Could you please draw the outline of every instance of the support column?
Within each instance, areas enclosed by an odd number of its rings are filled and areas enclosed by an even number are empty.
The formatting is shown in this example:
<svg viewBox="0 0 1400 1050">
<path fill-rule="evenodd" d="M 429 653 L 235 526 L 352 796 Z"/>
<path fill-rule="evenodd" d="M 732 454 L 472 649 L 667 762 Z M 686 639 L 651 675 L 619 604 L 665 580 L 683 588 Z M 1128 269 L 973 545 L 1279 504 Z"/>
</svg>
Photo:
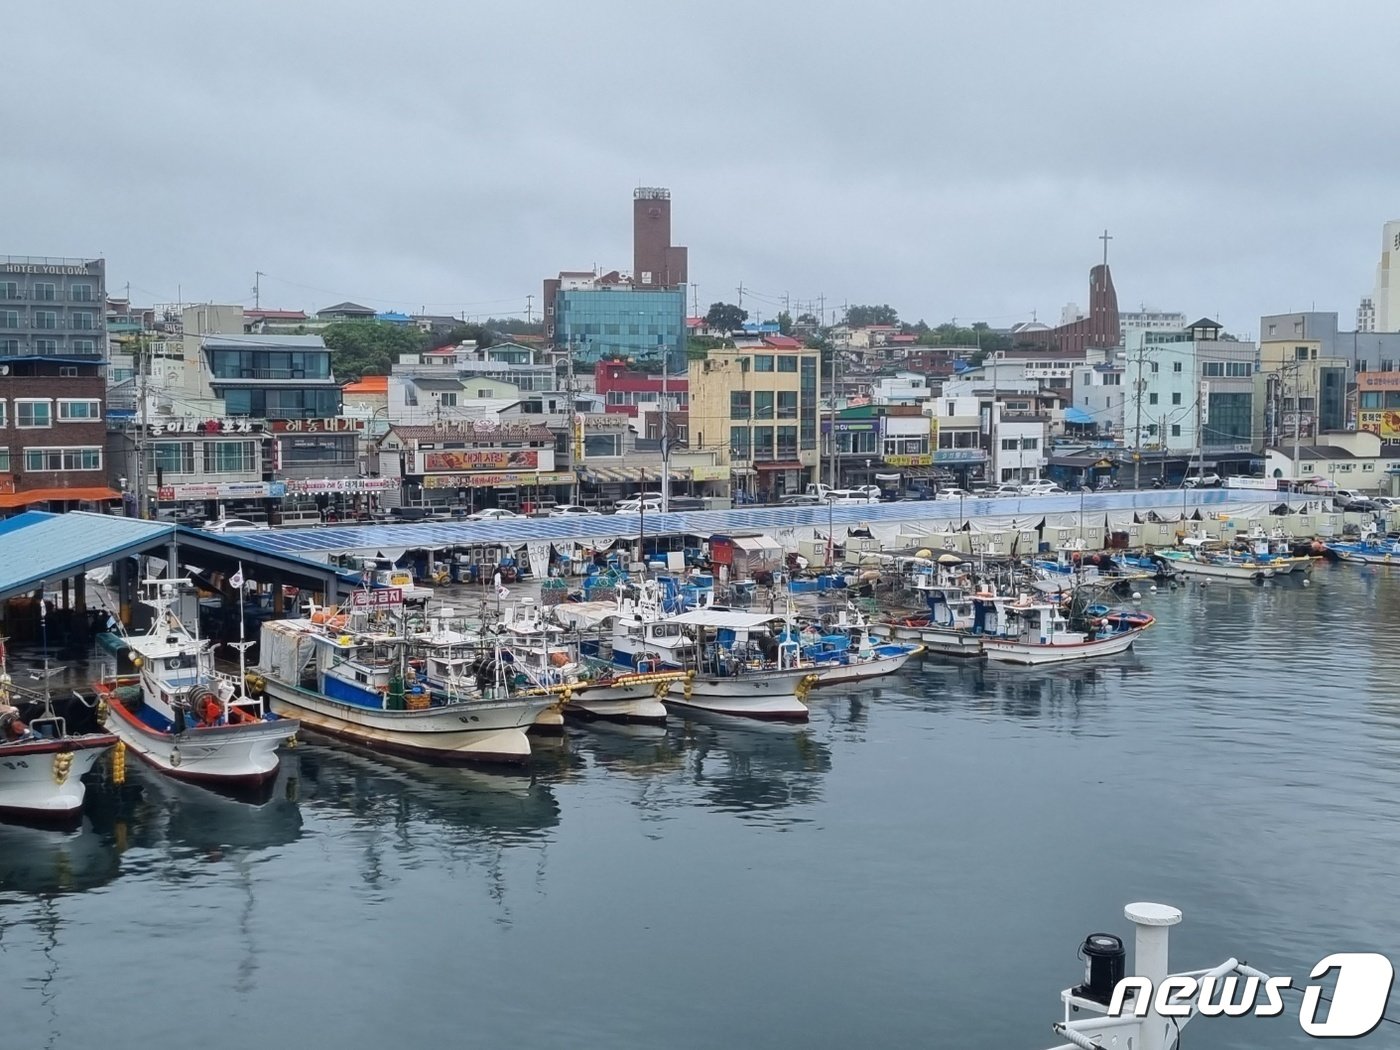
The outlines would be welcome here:
<svg viewBox="0 0 1400 1050">
<path fill-rule="evenodd" d="M 61 586 L 61 608 L 66 612 L 70 610 L 70 578 L 63 578 Z"/>
<path fill-rule="evenodd" d="M 1170 972 L 1168 950 L 1169 928 L 1182 920 L 1182 914 L 1178 909 L 1160 904 L 1140 902 L 1127 905 L 1124 916 L 1135 924 L 1135 941 L 1134 964 L 1136 976 L 1148 977 L 1155 991 Z M 1157 1013 L 1153 1008 L 1142 1021 L 1142 1050 L 1165 1050 L 1170 1022 Z"/>
</svg>

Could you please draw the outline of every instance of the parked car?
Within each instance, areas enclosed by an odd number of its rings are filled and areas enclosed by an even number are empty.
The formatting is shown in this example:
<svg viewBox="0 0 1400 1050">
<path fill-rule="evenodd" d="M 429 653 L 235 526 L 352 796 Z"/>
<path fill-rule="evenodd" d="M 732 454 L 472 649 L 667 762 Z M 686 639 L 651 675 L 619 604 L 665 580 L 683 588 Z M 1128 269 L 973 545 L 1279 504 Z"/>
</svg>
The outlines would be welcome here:
<svg viewBox="0 0 1400 1050">
<path fill-rule="evenodd" d="M 1020 495 L 1052 495 L 1065 494 L 1066 490 L 1057 484 L 1049 481 L 1038 481 L 1020 485 Z"/>
<path fill-rule="evenodd" d="M 1345 508 L 1347 513 L 1361 513 L 1384 514 L 1387 509 L 1377 500 L 1366 498 L 1358 498 L 1350 501 Z"/>
<path fill-rule="evenodd" d="M 935 498 L 940 501 L 955 501 L 966 499 L 976 498 L 972 493 L 964 489 L 957 487 L 947 487 L 939 490 Z"/>
<path fill-rule="evenodd" d="M 779 506 L 812 506 L 821 505 L 823 501 L 816 497 L 804 494 L 792 494 L 781 497 L 779 501 Z"/>
<path fill-rule="evenodd" d="M 1345 489 L 1334 489 L 1331 494 L 1335 507 L 1340 510 L 1348 509 L 1351 503 L 1364 497 L 1361 494 L 1353 490 Z"/>
<path fill-rule="evenodd" d="M 487 508 L 465 516 L 465 520 L 472 521 L 495 521 L 520 517 L 515 512 L 501 508 Z"/>
<path fill-rule="evenodd" d="M 1205 473 L 1186 477 L 1183 482 L 1183 486 L 1187 488 L 1210 487 L 1220 487 L 1223 482 L 1221 476 L 1214 472 Z"/>
<path fill-rule="evenodd" d="M 661 505 L 660 496 L 641 499 L 627 499 L 619 501 L 616 505 L 616 513 L 648 514 L 661 512 Z"/>
<path fill-rule="evenodd" d="M 239 518 L 225 518 L 215 521 L 208 521 L 201 527 L 205 531 L 220 533 L 255 531 L 266 531 L 270 528 L 267 524 Z"/>
<path fill-rule="evenodd" d="M 1389 513 L 1400 509 L 1400 500 L 1393 497 L 1381 496 L 1372 497 L 1372 501 L 1381 505 L 1385 512 Z"/>
<path fill-rule="evenodd" d="M 582 514 L 595 514 L 600 512 L 594 509 L 578 505 L 563 504 L 555 506 L 548 511 L 548 516 L 553 517 L 564 517 Z"/>
</svg>

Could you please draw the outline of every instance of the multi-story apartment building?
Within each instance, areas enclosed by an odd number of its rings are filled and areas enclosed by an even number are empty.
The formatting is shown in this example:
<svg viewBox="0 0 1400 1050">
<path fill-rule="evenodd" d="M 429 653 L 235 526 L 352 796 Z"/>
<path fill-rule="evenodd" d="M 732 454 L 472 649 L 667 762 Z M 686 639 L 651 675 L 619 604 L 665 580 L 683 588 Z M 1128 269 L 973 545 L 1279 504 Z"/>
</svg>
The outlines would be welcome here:
<svg viewBox="0 0 1400 1050">
<path fill-rule="evenodd" d="M 104 260 L 0 255 L 0 511 L 48 504 L 53 509 L 69 509 L 83 503 L 106 503 L 120 496 L 111 486 L 105 455 L 106 320 Z"/>
<path fill-rule="evenodd" d="M 690 408 L 688 422 L 691 448 L 716 451 L 719 466 L 727 467 L 736 481 L 752 478 L 754 485 L 746 490 L 768 498 L 801 491 L 813 479 L 818 460 L 818 350 L 803 348 L 784 349 L 767 347 L 748 349 L 711 349 L 704 359 L 689 362 Z"/>
<path fill-rule="evenodd" d="M 1203 318 L 1184 330 L 1131 333 L 1125 352 L 1125 446 L 1134 450 L 1152 450 L 1161 462 L 1163 454 L 1181 457 L 1183 467 L 1195 453 L 1210 467 L 1231 467 L 1234 473 L 1258 458 L 1262 438 L 1254 416 L 1256 348 L 1253 343 L 1221 338 L 1221 325 Z"/>
<path fill-rule="evenodd" d="M 107 353 L 105 259 L 96 260 L 0 255 L 0 356 L 36 355 L 104 359 Z"/>
</svg>

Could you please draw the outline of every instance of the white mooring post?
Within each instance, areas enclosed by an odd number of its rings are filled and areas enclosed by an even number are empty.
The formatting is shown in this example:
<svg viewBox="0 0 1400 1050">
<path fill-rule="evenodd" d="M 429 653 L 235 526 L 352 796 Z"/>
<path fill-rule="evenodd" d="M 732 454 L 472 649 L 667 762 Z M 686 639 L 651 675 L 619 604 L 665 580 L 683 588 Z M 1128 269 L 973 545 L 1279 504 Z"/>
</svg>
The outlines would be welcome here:
<svg viewBox="0 0 1400 1050">
<path fill-rule="evenodd" d="M 1169 974 L 1169 929 L 1183 920 L 1181 910 L 1157 903 L 1139 902 L 1126 905 L 1125 917 L 1135 925 L 1134 975 L 1149 978 L 1154 992 Z M 1160 1016 L 1152 1008 L 1143 1022 L 1141 1050 L 1162 1050 L 1171 1045 L 1168 1035 L 1171 1030 L 1171 1021 Z"/>
</svg>

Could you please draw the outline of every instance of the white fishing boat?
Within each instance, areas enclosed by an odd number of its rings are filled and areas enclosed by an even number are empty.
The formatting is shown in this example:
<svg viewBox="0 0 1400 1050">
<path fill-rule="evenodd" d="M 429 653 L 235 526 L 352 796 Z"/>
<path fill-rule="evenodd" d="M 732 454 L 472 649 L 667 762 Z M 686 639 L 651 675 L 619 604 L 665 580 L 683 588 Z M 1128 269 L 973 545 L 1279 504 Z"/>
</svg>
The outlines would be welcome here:
<svg viewBox="0 0 1400 1050">
<path fill-rule="evenodd" d="M 1111 933 L 1091 932 L 1082 944 L 1078 955 L 1085 960 L 1084 983 L 1062 990 L 1063 1018 L 1052 1025 L 1057 1037 L 1065 1040 L 1046 1050 L 1180 1050 L 1182 1030 L 1197 1017 L 1212 1013 L 1241 1014 L 1277 995 L 1273 984 L 1279 980 L 1232 957 L 1211 968 L 1170 973 L 1169 930 L 1183 919 L 1179 909 L 1158 903 L 1140 902 L 1127 905 L 1123 915 L 1134 925 L 1134 974 L 1126 974 L 1126 952 L 1122 939 Z M 1172 1015 L 1168 1016 L 1157 1009 L 1162 997 L 1156 992 L 1171 988 Z M 1224 1010 L 1219 1007 L 1227 1000 L 1241 1005 Z M 1108 1016 L 1117 1002 L 1119 1016 Z M 1383 1007 L 1384 993 L 1376 999 Z"/>
<path fill-rule="evenodd" d="M 978 657 L 983 656 L 981 638 L 972 631 L 974 616 L 972 599 L 967 588 L 971 581 L 964 569 L 964 560 L 949 551 L 935 559 L 918 556 L 906 559 L 904 577 L 906 587 L 922 600 L 927 610 L 925 614 L 872 622 L 868 629 L 873 637 L 921 644 L 927 652 L 958 657 Z"/>
<path fill-rule="evenodd" d="M 213 653 L 208 642 L 192 633 L 172 610 L 183 589 L 193 588 L 188 579 L 147 579 L 143 602 L 154 610 L 151 626 L 145 634 L 124 636 L 137 675 L 107 675 L 96 683 L 104 725 L 141 759 L 164 774 L 191 781 L 231 785 L 259 783 L 275 776 L 279 760 L 277 748 L 294 737 L 298 723 L 267 710 L 261 699 L 248 695 L 242 678 L 215 670 Z"/>
<path fill-rule="evenodd" d="M 1184 576 L 1251 581 L 1261 581 L 1278 575 L 1281 567 L 1248 557 L 1238 556 L 1223 550 L 1215 549 L 1203 537 L 1189 536 L 1181 540 L 1182 546 L 1155 550 L 1156 556 L 1164 560 L 1170 568 Z M 1292 571 L 1290 565 L 1284 572 Z"/>
<path fill-rule="evenodd" d="M 663 724 L 667 716 L 663 699 L 670 684 L 685 677 L 679 670 L 665 670 L 660 655 L 637 660 L 634 671 L 598 659 L 582 656 L 577 640 L 569 638 L 561 627 L 546 620 L 535 602 L 524 599 L 510 608 L 501 622 L 504 643 L 515 660 L 516 668 L 536 685 L 557 690 L 564 715 L 623 722 Z"/>
<path fill-rule="evenodd" d="M 636 672 L 643 667 L 672 671 L 685 668 L 694 662 L 694 643 L 671 619 L 665 605 L 665 596 L 654 580 L 621 586 L 615 602 L 589 602 L 561 604 L 551 610 L 554 619 L 562 625 L 581 632 L 596 632 L 596 642 L 582 644 L 585 655 L 595 655 L 629 671 Z"/>
<path fill-rule="evenodd" d="M 1117 612 L 1093 618 L 1087 630 L 1071 629 L 1059 603 L 1042 600 L 1025 594 L 1015 599 L 989 594 L 973 596 L 978 619 L 974 629 L 980 632 L 986 657 L 993 661 L 1032 665 L 1054 664 L 1117 654 L 1126 651 L 1155 620 L 1150 614 Z"/>
<path fill-rule="evenodd" d="M 858 610 L 848 609 L 823 617 L 820 625 L 812 624 L 797 633 L 792 628 L 790 604 L 788 625 L 780 636 L 780 641 L 794 641 L 798 646 L 798 663 L 809 667 L 818 677 L 817 685 L 821 687 L 882 677 L 897 672 L 911 659 L 924 651 L 923 645 L 894 641 L 878 641 L 872 635 L 870 625 Z"/>
<path fill-rule="evenodd" d="M 47 697 L 30 697 L 15 688 L 8 670 L 4 642 L 0 639 L 0 815 L 41 821 L 76 819 L 85 801 L 84 777 L 102 755 L 119 742 L 109 733 L 69 733 L 66 720 L 56 715 Z"/>
<path fill-rule="evenodd" d="M 402 631 L 402 620 L 387 610 L 403 604 L 390 588 L 387 599 L 358 597 L 386 593 L 381 591 L 359 591 L 343 610 L 310 609 L 310 617 L 264 622 L 255 683 L 277 713 L 298 718 L 306 727 L 377 750 L 442 761 L 524 763 L 531 755 L 527 733 L 542 712 L 560 702 L 547 692 L 522 692 L 514 689 L 511 663 L 499 646 L 485 652 L 452 639 L 411 641 Z"/>
<path fill-rule="evenodd" d="M 804 699 L 819 679 L 810 666 L 800 664 L 797 644 L 790 642 L 778 643 L 770 627 L 783 622 L 783 616 L 705 607 L 670 617 L 666 622 L 694 635 L 697 661 L 694 673 L 670 685 L 666 705 L 767 720 L 806 721 L 810 715 Z"/>
</svg>

